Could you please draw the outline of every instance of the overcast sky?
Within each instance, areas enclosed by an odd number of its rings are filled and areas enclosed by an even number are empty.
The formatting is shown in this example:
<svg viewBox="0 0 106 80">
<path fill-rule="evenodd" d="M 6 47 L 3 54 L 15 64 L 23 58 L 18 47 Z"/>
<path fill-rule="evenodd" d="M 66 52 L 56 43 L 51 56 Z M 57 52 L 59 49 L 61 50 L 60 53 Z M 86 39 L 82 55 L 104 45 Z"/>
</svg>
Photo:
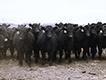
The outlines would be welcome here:
<svg viewBox="0 0 106 80">
<path fill-rule="evenodd" d="M 85 24 L 94 22 L 95 23 L 99 21 L 104 22 L 106 22 L 106 0 L 0 0 L 0 22 L 7 22 L 19 24 L 22 23 L 53 23 L 51 22 L 57 23 L 61 22 L 66 23 L 64 22 L 70 23 L 68 22 L 72 23 Z"/>
</svg>

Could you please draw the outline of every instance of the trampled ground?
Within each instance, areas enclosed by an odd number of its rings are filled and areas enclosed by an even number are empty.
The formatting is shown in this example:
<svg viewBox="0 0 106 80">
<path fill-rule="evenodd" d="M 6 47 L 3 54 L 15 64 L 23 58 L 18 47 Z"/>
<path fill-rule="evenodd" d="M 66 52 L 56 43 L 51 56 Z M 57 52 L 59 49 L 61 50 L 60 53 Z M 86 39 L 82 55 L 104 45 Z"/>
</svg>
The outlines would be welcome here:
<svg viewBox="0 0 106 80">
<path fill-rule="evenodd" d="M 23 66 L 21 67 L 18 62 L 18 60 L 16 60 L 16 56 L 15 54 L 13 59 L 10 58 L 10 53 L 11 52 L 7 51 L 7 58 L 5 59 L 2 58 L 0 61 L 0 80 L 19 80 L 17 79 L 22 80 L 101 80 L 105 79 L 106 80 L 106 53 L 104 52 L 102 56 L 103 56 L 101 60 L 98 60 L 97 56 L 99 55 L 96 55 L 96 59 L 94 60 L 91 59 L 91 57 L 88 57 L 88 61 L 86 62 L 83 60 L 77 61 L 77 58 L 76 60 L 73 53 L 72 56 L 72 63 L 70 64 L 69 65 L 68 61 L 63 59 L 63 62 L 60 66 L 57 61 L 55 62 L 53 62 L 53 66 L 49 66 L 48 63 L 48 61 L 46 61 L 46 63 L 45 67 L 42 67 L 41 63 L 41 59 L 40 58 L 39 63 L 35 63 L 34 60 L 33 55 L 32 58 L 32 66 L 31 68 L 29 67 L 28 66 L 25 62 L 24 60 L 23 62 Z"/>
</svg>

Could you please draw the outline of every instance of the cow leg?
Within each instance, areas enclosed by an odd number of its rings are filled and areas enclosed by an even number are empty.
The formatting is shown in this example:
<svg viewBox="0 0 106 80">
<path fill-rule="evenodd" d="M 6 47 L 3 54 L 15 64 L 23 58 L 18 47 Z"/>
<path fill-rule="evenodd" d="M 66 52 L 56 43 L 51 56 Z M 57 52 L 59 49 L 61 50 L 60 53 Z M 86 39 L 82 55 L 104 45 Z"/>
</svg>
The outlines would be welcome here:
<svg viewBox="0 0 106 80">
<path fill-rule="evenodd" d="M 57 50 L 55 50 L 53 56 L 53 61 L 56 61 L 57 60 L 56 56 L 57 52 Z"/>
<path fill-rule="evenodd" d="M 28 63 L 28 56 L 29 55 L 25 54 L 26 58 L 25 57 L 25 62 Z"/>
<path fill-rule="evenodd" d="M 52 66 L 52 59 L 54 55 L 54 52 L 57 50 L 54 48 L 53 47 L 52 51 L 49 52 L 49 66 Z"/>
<path fill-rule="evenodd" d="M 49 66 L 52 66 L 52 53 L 49 52 L 48 55 L 49 53 Z"/>
<path fill-rule="evenodd" d="M 28 62 L 28 66 L 31 67 L 31 59 L 32 51 L 30 51 L 26 54 L 27 56 Z"/>
<path fill-rule="evenodd" d="M 19 63 L 21 67 L 23 64 L 23 60 L 22 62 L 24 54 L 23 52 L 19 52 Z"/>
<path fill-rule="evenodd" d="M 87 60 L 86 53 L 87 51 L 85 47 L 83 50 L 84 61 L 85 60 L 86 61 Z"/>
<path fill-rule="evenodd" d="M 63 50 L 62 49 L 58 51 L 60 52 L 59 64 L 62 62 Z"/>
<path fill-rule="evenodd" d="M 34 50 L 35 61 L 37 64 L 39 57 L 39 50 Z"/>
<path fill-rule="evenodd" d="M 76 60 L 78 58 L 77 51 L 75 48 L 74 51 Z"/>
<path fill-rule="evenodd" d="M 12 47 L 10 47 L 11 57 L 12 58 L 13 58 L 14 50 L 14 48 Z"/>
<path fill-rule="evenodd" d="M 88 56 L 90 56 L 89 47 L 87 49 Z"/>
<path fill-rule="evenodd" d="M 102 47 L 100 47 L 98 48 L 99 52 L 98 51 L 99 54 L 99 59 L 101 59 L 102 49 Z"/>
<path fill-rule="evenodd" d="M 19 53 L 17 53 L 17 60 L 19 60 Z"/>
<path fill-rule="evenodd" d="M 46 65 L 45 64 L 45 52 L 41 50 L 42 58 L 42 66 Z"/>
<path fill-rule="evenodd" d="M 65 60 L 67 60 L 68 56 L 68 54 L 66 50 L 65 51 Z"/>
<path fill-rule="evenodd" d="M 91 47 L 92 58 L 94 59 L 95 57 L 96 51 L 97 53 L 96 46 L 93 47 Z"/>
<path fill-rule="evenodd" d="M 3 54 L 4 52 L 4 58 L 6 58 L 6 53 L 7 49 L 5 50 L 4 50 Z"/>
<path fill-rule="evenodd" d="M 81 48 L 78 48 L 78 60 L 80 60 L 80 56 Z"/>
<path fill-rule="evenodd" d="M 73 62 L 71 60 L 71 51 L 68 51 L 69 63 Z"/>
<path fill-rule="evenodd" d="M 0 51 L 0 60 L 2 57 L 2 51 Z"/>
</svg>

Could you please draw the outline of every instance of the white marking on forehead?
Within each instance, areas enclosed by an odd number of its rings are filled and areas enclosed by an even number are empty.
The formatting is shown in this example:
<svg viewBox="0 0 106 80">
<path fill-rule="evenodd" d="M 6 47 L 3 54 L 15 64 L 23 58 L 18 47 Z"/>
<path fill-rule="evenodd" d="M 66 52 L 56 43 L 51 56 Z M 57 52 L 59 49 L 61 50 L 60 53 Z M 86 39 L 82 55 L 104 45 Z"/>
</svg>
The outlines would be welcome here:
<svg viewBox="0 0 106 80">
<path fill-rule="evenodd" d="M 19 30 L 18 32 L 17 30 L 17 34 L 20 34 Z"/>
<path fill-rule="evenodd" d="M 100 29 L 100 33 L 103 33 L 102 29 L 101 31 Z"/>
<path fill-rule="evenodd" d="M 65 31 L 64 29 L 64 33 L 67 33 L 66 29 Z"/>
<path fill-rule="evenodd" d="M 84 32 L 84 29 L 81 29 L 81 32 Z"/>
<path fill-rule="evenodd" d="M 6 37 L 4 40 L 5 42 L 9 40 L 7 39 Z"/>
<path fill-rule="evenodd" d="M 43 33 L 46 33 L 44 32 L 46 31 L 42 30 Z"/>
</svg>

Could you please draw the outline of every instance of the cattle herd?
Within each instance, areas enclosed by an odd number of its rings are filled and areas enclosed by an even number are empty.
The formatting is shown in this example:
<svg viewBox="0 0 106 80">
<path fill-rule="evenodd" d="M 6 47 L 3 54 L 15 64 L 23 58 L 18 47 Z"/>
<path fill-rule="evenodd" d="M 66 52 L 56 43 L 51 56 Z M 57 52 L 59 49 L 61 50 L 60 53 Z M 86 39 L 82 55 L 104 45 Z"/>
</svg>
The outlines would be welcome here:
<svg viewBox="0 0 106 80">
<path fill-rule="evenodd" d="M 82 57 L 86 62 L 87 58 L 87 54 L 89 57 L 91 54 L 92 58 L 93 59 L 94 59 L 97 52 L 99 55 L 99 59 L 101 59 L 102 49 L 106 47 L 106 23 L 99 22 L 85 25 L 86 26 L 78 26 L 78 24 L 67 23 L 63 24 L 62 22 L 59 23 L 55 23 L 55 27 L 53 27 L 50 25 L 44 26 L 40 25 L 40 23 L 29 24 L 29 27 L 26 27 L 26 25 L 18 25 L 18 27 L 9 28 L 10 25 L 5 24 L 0 25 L 0 57 L 4 56 L 5 58 L 7 49 L 9 49 L 11 53 L 11 58 L 13 57 L 15 49 L 17 52 L 17 60 L 19 60 L 19 63 L 22 67 L 23 63 L 23 59 L 25 59 L 25 62 L 31 67 L 31 58 L 32 54 L 34 54 L 35 62 L 37 63 L 40 57 L 39 52 L 40 51 L 41 51 L 42 59 L 42 64 L 44 67 L 45 63 L 45 54 L 47 51 L 48 55 L 49 64 L 51 67 L 53 61 L 57 60 L 57 53 L 59 56 L 58 64 L 62 63 L 62 57 L 64 52 L 65 54 L 65 59 L 69 59 L 68 60 L 70 64 L 72 62 L 71 57 L 71 53 L 73 53 L 75 54 L 75 58 L 79 60 L 81 59 L 80 56 L 81 51 L 83 53 Z M 82 50 L 83 48 L 83 52 Z M 25 58 L 24 57 L 25 55 Z"/>
</svg>

